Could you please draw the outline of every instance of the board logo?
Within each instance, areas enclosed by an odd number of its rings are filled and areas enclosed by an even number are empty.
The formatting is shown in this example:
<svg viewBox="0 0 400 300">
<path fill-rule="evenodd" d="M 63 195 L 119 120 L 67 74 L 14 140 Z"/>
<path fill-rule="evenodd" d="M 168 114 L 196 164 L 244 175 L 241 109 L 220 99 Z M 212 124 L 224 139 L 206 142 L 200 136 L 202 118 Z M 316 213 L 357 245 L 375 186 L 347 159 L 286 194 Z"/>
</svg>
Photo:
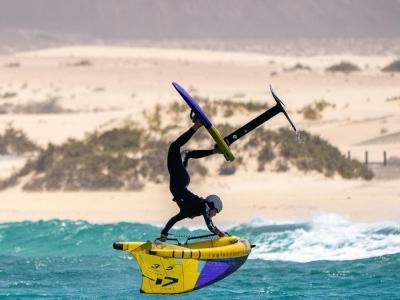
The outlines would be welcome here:
<svg viewBox="0 0 400 300">
<path fill-rule="evenodd" d="M 176 283 L 180 280 L 178 278 L 170 277 L 166 276 L 168 277 L 164 277 L 164 279 L 158 278 L 157 277 L 156 282 L 155 284 L 157 285 L 161 285 L 163 287 L 171 285 Z M 166 282 L 163 284 L 161 283 Z M 167 282 L 164 281 L 168 280 L 167 281 Z"/>
</svg>

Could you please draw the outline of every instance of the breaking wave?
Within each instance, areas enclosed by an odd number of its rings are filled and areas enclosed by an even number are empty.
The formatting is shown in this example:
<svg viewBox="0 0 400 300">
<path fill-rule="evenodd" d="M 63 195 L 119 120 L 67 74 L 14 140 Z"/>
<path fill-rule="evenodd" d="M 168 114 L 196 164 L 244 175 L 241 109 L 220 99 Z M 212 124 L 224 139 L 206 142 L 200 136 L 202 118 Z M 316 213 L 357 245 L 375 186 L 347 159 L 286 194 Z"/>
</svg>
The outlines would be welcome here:
<svg viewBox="0 0 400 300">
<path fill-rule="evenodd" d="M 392 222 L 378 223 L 353 223 L 345 217 L 333 214 L 324 214 L 316 217 L 308 221 L 296 223 L 286 222 L 281 222 L 277 223 L 257 221 L 234 228 L 234 231 L 243 234 L 241 235 L 248 238 L 257 246 L 252 252 L 250 258 L 256 259 L 307 262 L 323 260 L 354 260 L 380 256 L 391 254 L 400 253 L 400 224 Z"/>
<path fill-rule="evenodd" d="M 400 253 L 400 223 L 389 222 L 377 223 L 353 223 L 348 219 L 342 216 L 331 214 L 324 214 L 306 221 L 296 222 L 282 222 L 256 221 L 231 227 L 229 233 L 248 239 L 256 245 L 249 258 L 274 261 L 307 262 L 325 260 L 335 261 L 360 259 Z M 94 224 L 83 221 L 52 220 L 48 221 L 4 223 L 0 226 L 0 255 L 25 256 L 53 256 L 64 257 L 89 255 L 112 256 L 124 256 L 123 252 L 113 251 L 111 246 L 114 241 L 127 240 L 151 240 L 159 235 L 160 228 L 152 225 L 135 223 Z M 175 231 L 177 234 L 188 235 L 204 234 L 205 231 L 182 228 Z"/>
</svg>

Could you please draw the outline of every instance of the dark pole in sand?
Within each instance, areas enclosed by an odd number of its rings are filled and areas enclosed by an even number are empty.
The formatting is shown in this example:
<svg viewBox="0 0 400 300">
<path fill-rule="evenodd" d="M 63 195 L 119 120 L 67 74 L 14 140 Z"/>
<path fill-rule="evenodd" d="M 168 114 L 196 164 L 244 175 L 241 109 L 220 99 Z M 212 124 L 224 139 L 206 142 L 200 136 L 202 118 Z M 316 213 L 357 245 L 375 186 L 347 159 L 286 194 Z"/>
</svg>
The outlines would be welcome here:
<svg viewBox="0 0 400 300">
<path fill-rule="evenodd" d="M 387 158 L 386 151 L 384 151 L 383 154 L 383 166 L 386 166 L 387 164 Z"/>
</svg>

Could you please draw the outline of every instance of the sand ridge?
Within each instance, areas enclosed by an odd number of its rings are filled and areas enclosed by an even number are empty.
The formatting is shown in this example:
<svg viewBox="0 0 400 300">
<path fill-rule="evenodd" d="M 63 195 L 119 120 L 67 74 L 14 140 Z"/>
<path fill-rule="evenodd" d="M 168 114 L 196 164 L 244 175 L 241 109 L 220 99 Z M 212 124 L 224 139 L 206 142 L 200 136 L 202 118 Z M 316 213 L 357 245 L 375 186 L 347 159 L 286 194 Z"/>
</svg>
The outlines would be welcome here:
<svg viewBox="0 0 400 300">
<path fill-rule="evenodd" d="M 271 83 L 276 93 L 282 98 L 299 128 L 321 136 L 338 147 L 344 154 L 351 150 L 352 156 L 362 160 L 366 150 L 370 151 L 371 160 L 380 161 L 384 150 L 391 156 L 400 156 L 400 141 L 396 139 L 388 145 L 383 137 L 400 132 L 400 102 L 386 100 L 400 95 L 400 75 L 383 73 L 379 70 L 393 60 L 394 56 L 378 56 L 336 55 L 305 57 L 266 55 L 262 54 L 176 49 L 81 46 L 41 50 L 0 56 L 0 96 L 6 93 L 17 93 L 13 98 L 1 98 L 0 103 L 24 104 L 56 97 L 62 106 L 74 111 L 60 114 L 0 114 L 0 131 L 10 124 L 22 129 L 32 138 L 44 146 L 49 142 L 60 144 L 70 138 L 80 138 L 111 123 L 124 119 L 141 120 L 143 110 L 151 108 L 157 103 L 165 104 L 181 100 L 170 84 L 175 80 L 195 94 L 216 99 L 252 100 L 270 105 L 274 102 L 266 87 Z M 229 204 L 219 218 L 224 223 L 234 220 L 242 222 L 256 218 L 301 218 L 324 210 L 349 215 L 357 220 L 399 219 L 400 196 L 396 176 L 390 181 L 376 180 L 370 182 L 329 179 L 313 174 L 304 175 L 293 172 L 282 174 L 240 172 L 234 176 L 223 178 L 210 178 L 207 184 L 195 184 L 192 189 L 206 196 L 210 189 L 223 193 Z M 49 193 L 26 193 L 17 189 L 1 192 L 0 221 L 55 218 L 84 219 L 98 222 L 118 221 L 163 222 L 176 211 L 166 186 L 148 186 L 144 191 L 136 193 L 113 192 Z M 328 108 L 322 112 L 322 119 L 314 121 L 305 120 L 298 110 L 321 99 L 335 104 L 335 108 Z M 349 61 L 358 65 L 363 70 L 350 74 L 331 74 L 324 71 L 327 66 L 342 61 Z M 283 117 L 276 117 L 267 125 L 270 129 L 288 125 Z M 297 63 L 311 67 L 311 71 L 286 71 Z M 378 141 L 373 145 L 356 145 L 367 140 Z M 6 66 L 11 62 L 19 62 L 19 67 Z M 255 116 L 243 116 L 244 121 Z"/>
</svg>

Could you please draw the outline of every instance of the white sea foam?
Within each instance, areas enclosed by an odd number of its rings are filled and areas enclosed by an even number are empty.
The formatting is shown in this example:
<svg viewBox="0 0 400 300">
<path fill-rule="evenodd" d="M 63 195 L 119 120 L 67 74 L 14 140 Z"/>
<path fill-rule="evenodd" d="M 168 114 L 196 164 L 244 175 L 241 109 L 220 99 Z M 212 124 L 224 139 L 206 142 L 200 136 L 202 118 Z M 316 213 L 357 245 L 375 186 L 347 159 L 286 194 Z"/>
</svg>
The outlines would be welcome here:
<svg viewBox="0 0 400 300">
<path fill-rule="evenodd" d="M 383 223 L 352 223 L 348 218 L 333 214 L 320 215 L 308 221 L 295 223 L 291 222 L 262 222 L 258 221 L 237 227 L 238 231 L 245 231 L 244 235 L 251 240 L 252 243 L 258 245 L 253 250 L 249 259 L 280 260 L 286 261 L 307 262 L 321 260 L 352 260 L 380 256 L 388 254 L 400 253 L 400 223 L 389 222 Z"/>
</svg>

